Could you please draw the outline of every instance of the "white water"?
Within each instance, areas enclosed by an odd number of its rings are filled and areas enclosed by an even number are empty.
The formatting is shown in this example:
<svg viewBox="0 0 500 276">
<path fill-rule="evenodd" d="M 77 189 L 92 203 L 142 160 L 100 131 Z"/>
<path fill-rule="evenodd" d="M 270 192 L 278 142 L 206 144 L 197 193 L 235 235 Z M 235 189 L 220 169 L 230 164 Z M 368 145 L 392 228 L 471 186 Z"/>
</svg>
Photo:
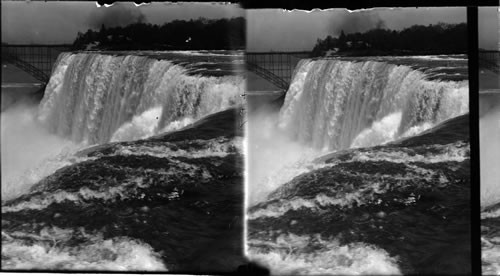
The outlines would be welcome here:
<svg viewBox="0 0 500 276">
<path fill-rule="evenodd" d="M 50 133 L 36 121 L 37 110 L 36 106 L 22 104 L 1 113 L 1 182 L 2 180 L 1 190 L 2 200 L 9 200 L 19 196 L 27 192 L 32 185 L 61 167 L 70 164 L 75 161 L 67 157 L 80 146 L 68 140 Z"/>
<path fill-rule="evenodd" d="M 313 160 L 318 154 L 317 150 L 312 149 L 292 140 L 288 137 L 276 127 L 278 118 L 277 114 L 269 111 L 261 111 L 256 114 L 248 114 L 248 121 L 247 141 L 248 149 L 248 191 L 247 195 L 248 199 L 248 204 L 251 206 L 266 199 L 267 195 L 284 183 L 290 180 L 301 172 L 308 171 L 303 166 Z"/>
<path fill-rule="evenodd" d="M 500 172 L 498 164 L 498 158 L 500 155 L 500 94 L 496 93 L 482 93 L 479 95 L 480 113 L 479 123 L 480 131 L 480 153 L 481 207 L 484 209 L 500 203 Z M 489 234 L 481 237 L 481 241 L 482 271 L 484 275 L 499 275 L 500 271 L 500 237 Z M 481 213 L 481 219 L 491 219 L 498 220 L 500 216 L 500 210 L 497 206 Z"/>
<path fill-rule="evenodd" d="M 2 154 L 2 200 L 8 200 L 26 193 L 32 185 L 62 167 L 82 160 L 73 156 L 74 152 L 87 146 L 114 141 L 127 141 L 146 138 L 159 133 L 176 130 L 189 124 L 204 116 L 241 103 L 244 86 L 244 79 L 236 76 L 210 77 L 195 75 L 188 75 L 185 69 L 166 60 L 158 60 L 144 56 L 124 55 L 119 56 L 94 53 L 63 53 L 59 57 L 54 70 L 39 106 L 20 105 L 9 109 L 1 114 Z"/>
<path fill-rule="evenodd" d="M 2 267 L 26 270 L 34 269 L 41 270 L 45 269 L 70 270 L 79 270 L 142 271 L 163 271 L 167 270 L 160 257 L 149 245 L 137 240 L 126 237 L 116 237 L 109 239 L 104 239 L 100 233 L 85 233 L 83 228 L 77 230 L 45 227 L 38 233 L 32 233 L 14 232 L 9 234 L 2 232 Z M 86 241 L 77 246 L 65 246 L 66 242 L 78 234 Z M 32 239 L 33 243 L 23 241 Z"/>
<path fill-rule="evenodd" d="M 341 245 L 337 239 L 323 238 L 319 235 L 313 237 L 307 236 L 301 236 L 290 234 L 286 235 L 282 234 L 274 241 L 264 241 L 250 240 L 250 245 L 265 245 L 274 248 L 269 252 L 264 252 L 254 247 L 249 251 L 252 260 L 257 262 L 270 268 L 272 275 L 361 275 L 365 274 L 376 275 L 392 275 L 401 274 L 397 264 L 397 259 L 390 257 L 388 253 L 383 250 L 372 245 L 368 245 L 363 243 L 354 243 L 345 245 Z"/>
<path fill-rule="evenodd" d="M 144 56 L 124 55 L 119 56 L 93 53 L 63 53 L 59 57 L 43 98 L 38 106 L 19 105 L 1 113 L 2 200 L 10 200 L 29 192 L 33 185 L 62 167 L 98 157 L 86 158 L 74 156 L 75 152 L 89 146 L 114 141 L 126 141 L 141 139 L 183 127 L 206 115 L 220 111 L 241 103 L 245 79 L 235 76 L 213 77 L 197 75 L 188 75 L 186 69 L 167 60 L 158 60 Z M 42 229 L 40 233 L 2 232 L 2 266 L 11 269 L 104 270 L 167 270 L 160 254 L 145 242 L 126 237 L 103 238 L 100 233 L 85 233 L 84 229 L 61 229 L 53 227 Z M 104 185 L 93 188 L 84 187 L 75 192 L 57 191 L 50 194 L 42 191 L 31 199 L 12 206 L 2 206 L 2 213 L 15 212 L 28 209 L 41 210 L 54 203 L 68 200 L 81 205 L 89 199 L 98 198 L 104 201 L 110 201 L 135 195 L 137 188 L 148 186 L 147 175 L 158 174 L 169 177 L 185 174 L 192 176 L 197 175 L 200 183 L 209 183 L 213 178 L 204 166 L 197 166 L 174 160 L 171 167 L 159 170 L 143 170 L 130 173 L 131 177 L 116 186 Z M 151 147 L 116 146 L 114 154 L 120 155 L 183 156 L 198 158 L 209 156 L 224 156 L 241 148 L 241 141 L 221 139 L 191 141 L 203 145 L 199 150 L 182 150 L 167 143 L 163 146 Z M 84 237 L 75 245 L 68 245 L 75 235 Z M 180 195 L 175 191 L 167 196 L 173 200 Z"/>
<path fill-rule="evenodd" d="M 426 79 L 426 75 L 407 66 L 398 66 L 382 62 L 369 61 L 359 62 L 331 60 L 302 60 L 297 66 L 283 105 L 278 114 L 263 108 L 249 114 L 248 131 L 249 158 L 248 163 L 248 208 L 266 200 L 271 192 L 301 174 L 334 164 L 319 164 L 312 161 L 316 158 L 329 152 L 350 148 L 371 147 L 420 133 L 446 120 L 468 112 L 468 81 L 431 81 Z M 266 241 L 249 240 L 249 258 L 270 268 L 272 274 L 292 275 L 297 274 L 400 274 L 397 260 L 388 256 L 387 252 L 368 244 L 351 244 L 340 246 L 337 239 L 312 242 L 313 236 L 306 235 L 302 237 L 289 237 L 281 246 L 279 240 L 268 241 L 271 251 L 260 251 L 259 244 Z M 275 198 L 277 202 L 248 214 L 249 219 L 280 216 L 292 209 L 307 208 L 313 212 L 329 205 L 349 206 L 354 203 L 362 205 L 367 194 L 384 193 L 384 189 L 374 179 L 368 179 L 361 190 L 332 196 L 321 194 L 309 199 L 298 198 L 285 202 Z M 438 146 L 436 155 L 428 156 L 418 155 L 404 150 L 372 154 L 360 152 L 352 157 L 353 161 L 374 160 L 389 160 L 393 162 L 402 162 L 406 159 L 427 162 L 460 161 L 469 156 L 469 147 L 460 143 Z M 424 178 L 435 177 L 432 171 L 414 167 L 414 173 L 401 177 L 401 184 L 412 178 Z M 441 175 L 438 180 L 447 182 L 446 176 Z M 312 250 L 303 249 L 313 242 Z M 381 172 L 381 179 L 387 177 Z"/>
<path fill-rule="evenodd" d="M 279 217 L 291 210 L 296 210 L 307 208 L 311 212 L 323 212 L 324 207 L 331 206 L 351 207 L 352 206 L 362 206 L 368 203 L 373 203 L 373 199 L 376 195 L 383 194 L 391 189 L 396 189 L 398 185 L 404 186 L 410 183 L 416 187 L 416 185 L 428 185 L 425 183 L 433 183 L 430 185 L 437 185 L 449 182 L 445 174 L 441 172 L 423 168 L 410 164 L 406 164 L 406 173 L 403 175 L 386 174 L 382 171 L 376 174 L 369 174 L 365 175 L 362 171 L 358 172 L 349 172 L 354 177 L 358 177 L 355 190 L 350 190 L 338 191 L 332 194 L 318 193 L 315 197 L 307 198 L 295 197 L 291 199 L 282 199 L 279 193 L 272 196 L 268 196 L 268 199 L 277 201 L 267 204 L 265 208 L 260 208 L 248 215 L 248 219 L 256 219 L 262 217 Z M 416 154 L 412 151 L 408 151 L 403 148 L 396 150 L 382 150 L 363 152 L 355 152 L 350 159 L 324 164 L 319 164 L 309 165 L 307 169 L 303 168 L 304 172 L 315 170 L 326 167 L 335 166 L 340 162 L 344 163 L 355 162 L 378 161 L 387 161 L 397 163 L 420 162 L 432 164 L 432 163 L 456 161 L 461 162 L 470 156 L 470 150 L 468 144 L 458 142 L 446 145 L 426 146 L 429 152 L 433 154 L 423 155 Z M 400 199 L 408 204 L 414 203 L 414 198 Z M 386 181 L 390 179 L 395 180 L 393 185 L 387 185 Z M 304 186 L 312 183 L 303 182 Z M 308 179 L 314 182 L 314 177 L 313 177 Z M 459 167 L 451 168 L 457 170 Z M 330 181 L 335 182 L 334 178 Z"/>
<path fill-rule="evenodd" d="M 500 94 L 495 95 L 480 95 L 480 112 L 483 113 L 479 120 L 480 134 L 480 155 L 481 205 L 482 209 L 500 202 L 500 168 L 498 164 L 498 159 L 500 155 Z"/>
<path fill-rule="evenodd" d="M 300 61 L 295 70 L 294 76 L 279 114 L 263 109 L 249 114 L 249 206 L 264 200 L 270 192 L 297 176 L 319 166 L 311 163 L 315 158 L 328 152 L 351 148 L 369 147 L 386 143 L 404 137 L 413 136 L 426 130 L 441 122 L 468 112 L 468 81 L 429 81 L 424 74 L 409 67 L 390 64 L 383 62 L 367 61 L 359 62 L 332 60 L 305 60 Z"/>
<path fill-rule="evenodd" d="M 158 60 L 144 56 L 125 55 L 117 56 L 92 53 L 63 53 L 60 57 L 46 90 L 45 95 L 40 105 L 39 120 L 52 132 L 76 142 L 83 141 L 88 144 L 103 143 L 112 140 L 126 140 L 146 137 L 156 133 L 171 123 L 188 117 L 194 119 L 225 109 L 240 103 L 244 87 L 244 79 L 236 76 L 213 77 L 188 75 L 185 69 L 166 60 Z"/>
<path fill-rule="evenodd" d="M 114 133 L 111 138 L 111 142 L 124 141 L 128 141 L 141 139 L 149 137 L 156 133 L 158 123 L 162 113 L 162 107 L 157 107 L 148 110 L 140 114 L 133 117 L 131 121 L 125 123 L 119 128 Z"/>
<path fill-rule="evenodd" d="M 369 146 L 396 139 L 410 129 L 425 123 L 432 125 L 468 112 L 468 81 L 429 81 L 424 74 L 409 67 L 373 61 L 357 62 L 333 60 L 305 60 L 301 61 L 297 66 L 296 72 L 280 112 L 279 127 L 291 137 L 302 143 L 318 149 L 336 150 L 349 148 L 355 142 L 355 147 Z"/>
</svg>

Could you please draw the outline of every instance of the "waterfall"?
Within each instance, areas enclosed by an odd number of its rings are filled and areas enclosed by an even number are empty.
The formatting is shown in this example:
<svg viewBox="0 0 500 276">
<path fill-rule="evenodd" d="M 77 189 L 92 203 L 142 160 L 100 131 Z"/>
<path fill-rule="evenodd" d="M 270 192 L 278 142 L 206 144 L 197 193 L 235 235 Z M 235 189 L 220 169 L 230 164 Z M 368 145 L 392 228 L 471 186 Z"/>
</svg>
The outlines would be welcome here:
<svg viewBox="0 0 500 276">
<path fill-rule="evenodd" d="M 359 62 L 328 59 L 320 60 L 303 59 L 299 62 L 279 116 L 279 127 L 294 139 L 318 149 L 327 150 L 338 150 L 353 147 L 371 146 L 418 133 L 442 121 L 468 112 L 468 81 L 451 81 L 429 80 L 425 74 L 408 66 L 376 61 L 365 61 Z"/>
<path fill-rule="evenodd" d="M 143 138 L 170 128 L 170 124 L 181 125 L 209 114 L 226 109 L 242 102 L 241 95 L 244 88 L 244 79 L 236 76 L 225 76 L 219 77 L 195 75 L 188 74 L 188 70 L 183 67 L 168 60 L 160 60 L 146 56 L 130 55 L 116 55 L 96 53 L 62 53 L 58 59 L 38 110 L 38 119 L 50 131 L 75 142 L 83 142 L 87 144 L 104 143 L 113 140 L 127 140 Z"/>
</svg>

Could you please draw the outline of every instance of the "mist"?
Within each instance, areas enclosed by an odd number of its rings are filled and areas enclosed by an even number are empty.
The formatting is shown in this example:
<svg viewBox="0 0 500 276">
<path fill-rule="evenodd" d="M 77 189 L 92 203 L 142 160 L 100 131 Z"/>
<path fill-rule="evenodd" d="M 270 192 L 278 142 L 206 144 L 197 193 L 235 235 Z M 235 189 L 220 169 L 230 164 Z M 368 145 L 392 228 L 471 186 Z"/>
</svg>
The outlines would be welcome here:
<svg viewBox="0 0 500 276">
<path fill-rule="evenodd" d="M 479 121 L 480 133 L 480 165 L 481 207 L 484 208 L 500 202 L 500 188 L 499 184 L 500 176 L 500 171 L 498 168 L 498 161 L 500 154 L 500 94 L 488 93 L 490 94 L 480 94 L 479 98 L 480 102 L 480 117 Z"/>
<path fill-rule="evenodd" d="M 39 181 L 67 163 L 63 155 L 67 154 L 75 148 L 75 145 L 64 139 L 49 133 L 37 120 L 37 105 L 30 102 L 22 102 L 2 112 L 0 116 L 1 120 L 1 189 L 1 194 L 2 200 L 9 200 L 17 197 L 29 191 L 30 188 Z"/>
<path fill-rule="evenodd" d="M 285 183 L 291 180 L 296 176 L 310 170 L 309 164 L 314 158 L 318 156 L 318 152 L 306 146 L 294 141 L 278 128 L 279 111 L 264 106 L 257 110 L 250 112 L 247 117 L 248 121 L 247 137 L 248 151 L 248 163 L 247 194 L 249 207 L 265 200 L 270 193 Z"/>
</svg>

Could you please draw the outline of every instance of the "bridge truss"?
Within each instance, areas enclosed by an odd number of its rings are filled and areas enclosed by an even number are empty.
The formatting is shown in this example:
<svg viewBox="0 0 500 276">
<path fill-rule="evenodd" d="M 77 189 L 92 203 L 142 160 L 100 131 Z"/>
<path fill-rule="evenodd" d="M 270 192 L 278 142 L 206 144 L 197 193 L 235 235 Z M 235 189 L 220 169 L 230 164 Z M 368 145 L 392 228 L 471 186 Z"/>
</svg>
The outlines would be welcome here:
<svg viewBox="0 0 500 276">
<path fill-rule="evenodd" d="M 7 62 L 11 63 L 17 67 L 32 75 L 36 79 L 45 84 L 49 81 L 54 66 L 60 53 L 71 49 L 71 45 L 22 45 L 2 44 L 2 59 Z"/>
<path fill-rule="evenodd" d="M 310 52 L 285 52 L 281 53 L 277 52 L 255 53 L 247 53 L 245 55 L 245 60 L 248 70 L 253 72 L 272 83 L 280 89 L 287 90 L 291 82 L 295 68 L 300 59 L 309 57 Z"/>
</svg>

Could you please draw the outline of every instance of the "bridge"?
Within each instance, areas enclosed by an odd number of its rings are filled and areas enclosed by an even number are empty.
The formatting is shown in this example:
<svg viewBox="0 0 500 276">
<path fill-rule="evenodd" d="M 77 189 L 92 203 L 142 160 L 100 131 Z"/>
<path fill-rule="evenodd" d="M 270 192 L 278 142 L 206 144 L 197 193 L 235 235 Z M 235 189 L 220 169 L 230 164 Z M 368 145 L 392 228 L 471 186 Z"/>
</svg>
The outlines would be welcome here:
<svg viewBox="0 0 500 276">
<path fill-rule="evenodd" d="M 498 74 L 499 72 L 500 74 L 500 51 L 492 51 L 480 50 L 478 56 L 478 64 L 480 68 L 484 68 L 494 72 Z"/>
<path fill-rule="evenodd" d="M 14 65 L 29 74 L 42 83 L 42 90 L 48 82 L 52 73 L 53 67 L 60 53 L 71 49 L 71 45 L 24 45 L 2 44 L 2 51 L 1 56 L 3 61 Z"/>
<path fill-rule="evenodd" d="M 280 89 L 287 90 L 291 82 L 296 65 L 301 59 L 309 57 L 310 53 L 308 52 L 261 52 L 255 53 L 247 52 L 245 55 L 245 60 L 248 70 L 253 72 L 272 83 Z"/>
</svg>

